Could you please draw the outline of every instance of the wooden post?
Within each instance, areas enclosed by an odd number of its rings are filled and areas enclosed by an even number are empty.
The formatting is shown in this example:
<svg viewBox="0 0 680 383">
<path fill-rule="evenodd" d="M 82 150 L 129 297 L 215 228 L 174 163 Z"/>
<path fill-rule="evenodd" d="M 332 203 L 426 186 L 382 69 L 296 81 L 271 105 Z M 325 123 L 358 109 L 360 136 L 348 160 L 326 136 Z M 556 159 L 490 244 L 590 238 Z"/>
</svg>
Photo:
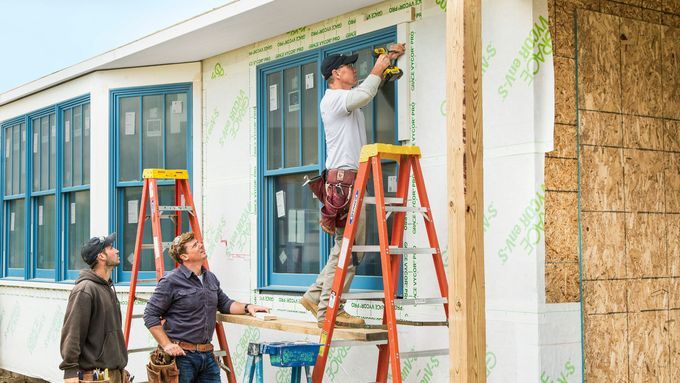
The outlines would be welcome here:
<svg viewBox="0 0 680 383">
<path fill-rule="evenodd" d="M 486 382 L 485 355 L 486 351 L 483 231 L 483 168 L 482 141 L 481 26 L 481 0 L 448 0 L 446 29 L 447 133 L 447 195 L 449 206 L 448 212 L 449 276 L 449 338 L 450 382 Z"/>
</svg>

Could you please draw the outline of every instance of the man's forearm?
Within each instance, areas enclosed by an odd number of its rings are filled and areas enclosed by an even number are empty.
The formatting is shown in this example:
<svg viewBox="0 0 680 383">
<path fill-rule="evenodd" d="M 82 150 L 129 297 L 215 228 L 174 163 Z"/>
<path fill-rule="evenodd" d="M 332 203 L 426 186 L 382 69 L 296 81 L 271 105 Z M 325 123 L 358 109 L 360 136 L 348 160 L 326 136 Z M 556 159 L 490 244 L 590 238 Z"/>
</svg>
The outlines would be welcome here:
<svg viewBox="0 0 680 383">
<path fill-rule="evenodd" d="M 168 345 L 171 341 L 163 329 L 162 325 L 158 325 L 150 328 L 149 329 L 150 332 L 154 338 L 162 348 Z"/>
<path fill-rule="evenodd" d="M 381 82 L 381 77 L 371 74 L 357 87 L 349 91 L 346 100 L 346 107 L 349 112 L 362 107 L 370 103 L 377 93 L 378 88 Z"/>
</svg>

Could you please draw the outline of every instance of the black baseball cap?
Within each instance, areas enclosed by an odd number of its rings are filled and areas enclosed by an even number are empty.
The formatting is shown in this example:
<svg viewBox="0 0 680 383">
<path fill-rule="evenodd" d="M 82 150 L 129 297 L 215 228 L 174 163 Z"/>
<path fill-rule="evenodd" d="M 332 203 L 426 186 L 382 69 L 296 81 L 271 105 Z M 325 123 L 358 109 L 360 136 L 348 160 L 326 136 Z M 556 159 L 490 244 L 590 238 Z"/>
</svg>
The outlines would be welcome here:
<svg viewBox="0 0 680 383">
<path fill-rule="evenodd" d="M 107 236 L 93 237 L 88 240 L 83 246 L 81 250 L 81 257 L 88 265 L 92 265 L 95 261 L 98 255 L 99 254 L 104 251 L 105 248 L 112 245 L 116 238 L 116 233 L 114 232 Z"/>
<path fill-rule="evenodd" d="M 358 54 L 349 55 L 341 54 L 331 54 L 324 59 L 321 65 L 321 72 L 325 80 L 328 80 L 331 76 L 333 70 L 337 69 L 343 65 L 350 64 L 354 64 L 358 58 Z"/>
</svg>

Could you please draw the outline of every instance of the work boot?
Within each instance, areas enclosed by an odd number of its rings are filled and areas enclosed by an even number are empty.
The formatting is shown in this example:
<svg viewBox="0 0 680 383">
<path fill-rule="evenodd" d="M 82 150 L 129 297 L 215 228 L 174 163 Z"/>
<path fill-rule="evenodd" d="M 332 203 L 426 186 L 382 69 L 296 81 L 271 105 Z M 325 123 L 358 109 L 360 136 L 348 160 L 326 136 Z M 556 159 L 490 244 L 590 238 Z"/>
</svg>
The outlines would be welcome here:
<svg viewBox="0 0 680 383">
<path fill-rule="evenodd" d="M 305 297 L 306 296 L 302 296 L 299 302 L 307 311 L 311 312 L 314 317 L 317 317 L 318 308 L 318 304 L 316 304 L 311 300 L 310 299 Z"/>
<path fill-rule="evenodd" d="M 342 310 L 337 314 L 335 324 L 337 327 L 356 328 L 361 328 L 365 327 L 365 321 L 361 318 L 356 317 L 349 314 L 346 311 Z M 317 323 L 319 328 L 323 328 L 325 322 L 325 318 L 320 318 Z"/>
</svg>

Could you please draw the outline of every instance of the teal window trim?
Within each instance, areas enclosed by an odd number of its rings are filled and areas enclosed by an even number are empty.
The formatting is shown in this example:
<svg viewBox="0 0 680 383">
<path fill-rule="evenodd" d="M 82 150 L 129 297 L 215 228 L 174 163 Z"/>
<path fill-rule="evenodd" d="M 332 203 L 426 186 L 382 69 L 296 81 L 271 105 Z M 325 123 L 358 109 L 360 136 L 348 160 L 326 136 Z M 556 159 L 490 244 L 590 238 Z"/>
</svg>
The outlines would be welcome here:
<svg viewBox="0 0 680 383">
<path fill-rule="evenodd" d="M 129 97 L 140 97 L 140 111 L 143 111 L 143 96 L 163 96 L 163 113 L 165 117 L 165 111 L 166 96 L 170 94 L 185 93 L 187 97 L 186 111 L 187 109 L 186 150 L 187 156 L 186 161 L 190 185 L 193 191 L 192 151 L 193 95 L 193 83 L 188 82 L 163 85 L 156 85 L 114 89 L 110 90 L 109 96 L 110 108 L 110 146 L 111 150 L 109 168 L 110 172 L 109 205 L 109 232 L 117 231 L 119 235 L 114 246 L 120 250 L 121 264 L 112 277 L 119 282 L 129 282 L 131 277 L 131 271 L 123 271 L 123 258 L 128 256 L 122 252 L 126 245 L 121 235 L 124 219 L 123 192 L 130 187 L 143 187 L 143 181 L 141 177 L 143 165 L 143 159 L 142 134 L 140 134 L 139 153 L 139 169 L 140 179 L 132 181 L 120 181 L 120 157 L 119 152 L 120 146 L 119 123 L 120 103 L 121 99 Z M 140 271 L 137 279 L 154 279 L 156 273 L 152 271 Z M 164 137 L 162 148 L 163 164 L 166 164 L 166 153 L 167 141 Z M 174 181 L 159 180 L 158 186 L 174 185 Z M 140 116 L 136 117 L 136 122 L 142 130 L 141 112 Z M 165 131 L 167 121 L 165 119 L 161 130 Z M 146 221 L 145 226 L 150 227 L 151 223 Z M 164 238 L 163 241 L 168 241 L 172 238 Z"/>
<path fill-rule="evenodd" d="M 64 191 L 61 175 L 63 144 L 62 140 L 61 115 L 63 109 L 90 104 L 90 95 L 86 94 L 26 114 L 0 123 L 3 146 L 1 149 L 3 162 L 0 170 L 2 187 L 0 187 L 3 201 L 0 213 L 2 217 L 0 230 L 3 234 L 0 239 L 0 249 L 2 249 L 0 277 L 6 278 L 52 282 L 64 280 L 70 271 L 66 269 L 69 255 L 62 247 L 61 200 Z M 25 173 L 21 193 L 5 193 L 5 167 L 7 161 L 5 143 L 8 128 L 18 123 L 25 125 L 25 136 L 23 152 L 19 160 L 25 165 Z M 54 250 L 51 268 L 37 268 L 37 237 L 39 213 L 37 199 L 47 196 L 54 196 L 54 217 L 53 226 L 54 234 L 51 246 Z M 24 268 L 9 268 L 9 240 L 11 219 L 6 210 L 9 202 L 23 198 L 24 204 L 23 224 L 24 228 Z M 47 186 L 42 186 L 41 163 L 35 165 L 33 158 L 34 133 L 38 133 L 39 140 L 44 126 L 34 126 L 34 121 L 47 118 L 46 133 L 48 141 L 46 146 L 47 160 Z M 54 139 L 51 134 L 50 115 L 54 120 L 56 132 Z M 53 139 L 56 141 L 54 159 L 50 154 Z M 83 190 L 90 189 L 88 184 L 77 186 Z M 37 189 L 33 179 L 38 171 Z M 51 169 L 54 171 L 53 180 L 49 178 Z M 43 155 L 38 146 L 39 156 Z M 34 144 L 41 145 L 41 141 Z"/>
<path fill-rule="evenodd" d="M 292 274 L 274 273 L 274 260 L 276 256 L 271 249 L 275 247 L 272 220 L 265 218 L 273 216 L 275 206 L 274 189 L 274 176 L 316 171 L 319 175 L 325 168 L 326 149 L 324 133 L 320 113 L 317 118 L 317 125 L 319 129 L 317 146 L 318 150 L 318 163 L 312 165 L 285 167 L 286 161 L 285 145 L 284 141 L 285 127 L 284 118 L 281 119 L 281 168 L 273 169 L 268 168 L 267 150 L 269 145 L 267 132 L 268 102 L 267 76 L 279 71 L 282 81 L 284 70 L 315 62 L 316 66 L 314 85 L 317 90 L 317 103 L 321 100 L 326 89 L 326 82 L 320 74 L 320 62 L 329 54 L 355 51 L 362 48 L 396 42 L 396 26 L 385 29 L 298 54 L 298 55 L 257 66 L 257 140 L 258 144 L 257 179 L 257 222 L 258 288 L 263 290 L 284 291 L 304 291 L 315 279 L 318 274 Z M 353 288 L 364 289 L 382 289 L 382 277 L 357 275 L 353 282 Z M 319 228 L 321 243 L 319 247 L 319 271 L 325 266 L 332 243 L 332 237 Z M 372 121 L 366 121 L 373 128 L 367 132 L 369 142 L 374 141 L 377 135 L 376 113 L 372 113 Z M 284 105 L 283 86 L 277 89 L 279 104 Z M 397 116 L 397 97 L 395 92 L 394 122 L 398 121 Z M 394 128 L 394 143 L 398 144 L 398 128 Z M 298 77 L 302 80 L 302 76 L 298 69 Z M 297 127 L 302 132 L 302 123 Z M 299 140 L 301 153 L 302 139 Z"/>
</svg>

